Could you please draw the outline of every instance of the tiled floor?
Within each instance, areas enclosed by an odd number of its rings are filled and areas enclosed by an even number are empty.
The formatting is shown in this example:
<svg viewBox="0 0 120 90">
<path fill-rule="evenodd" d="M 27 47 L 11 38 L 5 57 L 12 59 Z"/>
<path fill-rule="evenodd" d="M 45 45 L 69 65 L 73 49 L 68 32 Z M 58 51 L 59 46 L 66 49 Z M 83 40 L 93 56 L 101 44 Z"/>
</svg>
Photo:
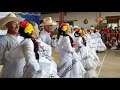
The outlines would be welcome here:
<svg viewBox="0 0 120 90">
<path fill-rule="evenodd" d="M 103 62 L 103 65 L 100 65 L 102 66 L 97 68 L 97 72 L 99 72 L 99 78 L 120 78 L 120 50 L 107 50 L 107 54 L 106 52 L 99 53 L 98 52 L 98 57 L 99 57 L 101 62 Z M 58 64 L 59 62 L 59 54 L 55 52 L 55 50 L 53 47 L 53 52 L 52 56 L 53 56 L 56 63 Z M 0 67 L 0 71 L 2 67 L 2 66 L 1 64 Z M 103 59 L 104 57 L 104 61 Z M 105 54 L 106 53 L 106 56 Z"/>
</svg>

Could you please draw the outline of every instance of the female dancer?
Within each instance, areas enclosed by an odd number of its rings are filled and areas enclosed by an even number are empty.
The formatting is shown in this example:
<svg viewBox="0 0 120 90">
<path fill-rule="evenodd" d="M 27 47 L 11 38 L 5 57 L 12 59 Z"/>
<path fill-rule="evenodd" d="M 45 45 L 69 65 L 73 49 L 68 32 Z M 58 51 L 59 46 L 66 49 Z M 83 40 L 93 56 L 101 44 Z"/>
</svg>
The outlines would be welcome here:
<svg viewBox="0 0 120 90">
<path fill-rule="evenodd" d="M 84 75 L 86 71 L 85 70 L 79 59 L 79 58 L 76 52 L 75 51 L 75 47 L 74 49 L 75 45 L 74 42 L 70 36 L 67 34 L 69 34 L 69 30 L 68 25 L 63 23 L 61 26 L 62 27 L 59 27 L 60 34 L 64 36 L 63 37 L 59 46 L 60 46 L 61 51 L 60 52 L 60 66 L 58 66 L 58 74 L 60 77 L 61 78 L 84 78 Z"/>
<path fill-rule="evenodd" d="M 97 74 L 95 70 L 97 66 L 94 60 L 94 59 L 91 54 L 88 48 L 86 40 L 85 40 L 83 31 L 79 28 L 78 29 L 75 33 L 74 36 L 75 34 L 76 39 L 76 43 L 78 47 L 77 48 L 77 53 L 82 60 L 81 59 L 82 64 L 86 71 L 85 76 L 85 78 L 93 78 L 97 77 Z"/>
</svg>

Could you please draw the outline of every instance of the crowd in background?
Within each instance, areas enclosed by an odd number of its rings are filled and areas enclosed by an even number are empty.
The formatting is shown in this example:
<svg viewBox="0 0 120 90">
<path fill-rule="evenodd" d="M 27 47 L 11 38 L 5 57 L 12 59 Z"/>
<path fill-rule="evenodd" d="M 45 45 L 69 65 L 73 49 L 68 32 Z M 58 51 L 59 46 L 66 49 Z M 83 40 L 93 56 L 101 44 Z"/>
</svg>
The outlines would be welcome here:
<svg viewBox="0 0 120 90">
<path fill-rule="evenodd" d="M 108 48 L 109 50 L 109 48 L 112 49 L 120 49 L 120 28 L 118 27 L 114 27 L 113 29 L 111 25 L 110 27 L 105 26 L 103 29 L 102 27 L 100 31 L 102 32 L 100 32 L 101 36 L 102 39 Z"/>
<path fill-rule="evenodd" d="M 115 27 L 113 28 L 112 26 L 108 27 L 106 26 L 102 28 L 96 27 L 95 28 L 100 30 L 101 38 L 105 44 L 108 49 L 120 49 L 120 28 L 119 27 Z M 52 44 L 55 48 L 55 43 L 58 38 L 59 38 L 58 29 L 59 28 L 55 28 L 51 33 Z M 80 28 L 83 29 L 85 28 Z M 71 31 L 72 33 L 72 28 Z"/>
</svg>

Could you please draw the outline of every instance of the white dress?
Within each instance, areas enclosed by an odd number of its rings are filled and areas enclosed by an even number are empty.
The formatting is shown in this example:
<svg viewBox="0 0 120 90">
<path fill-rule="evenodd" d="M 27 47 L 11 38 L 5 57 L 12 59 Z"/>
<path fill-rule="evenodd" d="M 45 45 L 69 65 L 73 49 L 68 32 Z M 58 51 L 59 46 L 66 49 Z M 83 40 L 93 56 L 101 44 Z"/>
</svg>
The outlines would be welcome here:
<svg viewBox="0 0 120 90">
<path fill-rule="evenodd" d="M 91 48 L 94 49 L 95 53 L 97 50 L 97 38 L 96 34 L 92 32 L 90 35 L 91 37 Z"/>
<path fill-rule="evenodd" d="M 25 59 L 22 52 L 20 47 L 17 47 L 21 44 L 20 43 L 23 39 L 22 37 L 18 36 L 16 37 L 12 35 L 8 34 L 6 34 L 2 39 L 1 37 L 0 44 L 0 64 L 4 66 L 3 67 L 1 73 L 1 78 L 22 78 L 23 72 L 23 68 L 25 64 Z"/>
<path fill-rule="evenodd" d="M 58 68 L 58 74 L 60 77 L 61 78 L 84 78 L 84 75 L 86 71 L 85 70 L 79 59 L 79 58 L 76 52 L 75 51 L 75 50 L 71 45 L 70 41 L 69 36 L 64 36 L 61 42 L 60 47 L 61 51 L 60 52 L 60 62 Z"/>
<path fill-rule="evenodd" d="M 26 61 L 32 60 L 34 62 L 30 64 L 27 64 L 27 62 L 24 69 L 24 73 L 23 78 L 59 78 L 57 75 L 57 67 L 55 62 L 51 60 L 50 56 L 48 55 L 51 55 L 51 51 L 49 50 L 51 50 L 50 46 L 39 40 L 40 41 L 39 44 L 40 47 L 40 45 L 45 47 L 43 47 L 44 49 L 44 50 L 39 47 L 39 52 L 38 50 L 39 57 L 39 61 L 38 59 L 37 61 L 34 54 L 32 58 L 31 56 L 34 52 L 33 53 L 34 48 L 33 43 L 30 39 L 28 42 L 28 40 L 21 46 L 26 47 L 22 50 L 24 50 L 24 55 L 29 58 L 25 58 L 29 60 Z M 44 51 L 47 51 L 48 52 L 46 55 Z"/>
<path fill-rule="evenodd" d="M 74 35 L 75 31 L 71 33 L 70 36 L 72 37 L 73 41 L 77 41 L 75 40 L 76 38 Z"/>
<path fill-rule="evenodd" d="M 51 46 L 52 41 L 50 35 L 50 33 L 49 33 L 44 30 L 45 31 L 41 32 L 40 37 L 42 40 L 42 41 Z"/>
<path fill-rule="evenodd" d="M 76 41 L 76 43 L 78 47 L 78 48 L 77 52 L 80 58 L 82 58 L 81 62 L 82 62 L 84 68 L 89 70 L 92 69 L 96 69 L 97 66 L 95 62 L 94 63 L 94 58 L 92 61 L 91 56 L 91 55 L 89 51 L 88 46 L 85 46 L 83 43 L 82 37 L 78 37 Z"/>
<path fill-rule="evenodd" d="M 97 51 L 105 51 L 107 49 L 101 38 L 101 34 L 98 32 L 95 33 L 97 37 L 96 42 L 97 40 Z"/>
<path fill-rule="evenodd" d="M 84 36 L 87 42 L 88 49 L 92 57 L 93 58 L 94 58 L 95 63 L 96 61 L 97 66 L 100 66 L 101 64 L 101 63 L 98 56 L 97 55 L 96 50 L 95 52 L 95 48 L 92 47 L 93 43 L 90 35 L 87 33 L 88 34 L 84 34 L 86 35 Z"/>
<path fill-rule="evenodd" d="M 95 62 L 93 57 L 88 48 L 89 48 L 86 44 L 86 47 L 83 43 L 82 37 L 75 37 L 77 38 L 76 43 L 78 47 L 77 49 L 77 53 L 82 60 L 81 61 L 82 64 L 86 71 L 87 71 L 85 75 L 85 78 L 88 78 L 97 77 L 97 74 L 95 70 L 97 67 L 97 66 L 96 62 Z"/>
<path fill-rule="evenodd" d="M 39 55 L 39 63 L 42 69 L 42 72 L 45 73 L 46 71 L 46 75 L 42 77 L 45 78 L 59 78 L 59 76 L 57 74 L 57 65 L 53 59 L 51 57 L 52 53 L 52 49 L 51 46 L 50 46 L 45 43 L 41 41 L 43 40 L 38 39 L 40 40 L 36 40 L 39 42 L 39 46 L 43 47 L 44 48 L 39 48 L 39 53 L 38 51 Z"/>
<path fill-rule="evenodd" d="M 61 51 L 60 47 L 62 39 L 63 39 L 63 36 L 61 34 L 60 36 L 56 43 L 55 51 L 58 53 L 62 52 Z"/>
</svg>

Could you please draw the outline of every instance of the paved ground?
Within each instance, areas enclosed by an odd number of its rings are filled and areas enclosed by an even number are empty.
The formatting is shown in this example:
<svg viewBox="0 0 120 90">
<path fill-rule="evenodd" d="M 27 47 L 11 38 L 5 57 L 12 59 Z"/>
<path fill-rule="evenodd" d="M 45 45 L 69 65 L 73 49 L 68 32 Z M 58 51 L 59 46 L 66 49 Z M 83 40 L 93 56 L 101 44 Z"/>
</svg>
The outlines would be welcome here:
<svg viewBox="0 0 120 90">
<path fill-rule="evenodd" d="M 98 53 L 98 58 L 99 56 L 101 63 L 102 61 L 102 65 L 101 66 L 97 68 L 97 71 L 99 75 L 99 78 L 120 78 L 120 50 L 108 50 L 105 52 Z M 56 63 L 58 64 L 59 62 L 59 54 L 55 52 L 55 50 L 53 47 L 53 52 L 52 56 L 53 56 Z M 0 67 L 0 71 L 2 67 L 2 66 L 1 64 Z"/>
</svg>

